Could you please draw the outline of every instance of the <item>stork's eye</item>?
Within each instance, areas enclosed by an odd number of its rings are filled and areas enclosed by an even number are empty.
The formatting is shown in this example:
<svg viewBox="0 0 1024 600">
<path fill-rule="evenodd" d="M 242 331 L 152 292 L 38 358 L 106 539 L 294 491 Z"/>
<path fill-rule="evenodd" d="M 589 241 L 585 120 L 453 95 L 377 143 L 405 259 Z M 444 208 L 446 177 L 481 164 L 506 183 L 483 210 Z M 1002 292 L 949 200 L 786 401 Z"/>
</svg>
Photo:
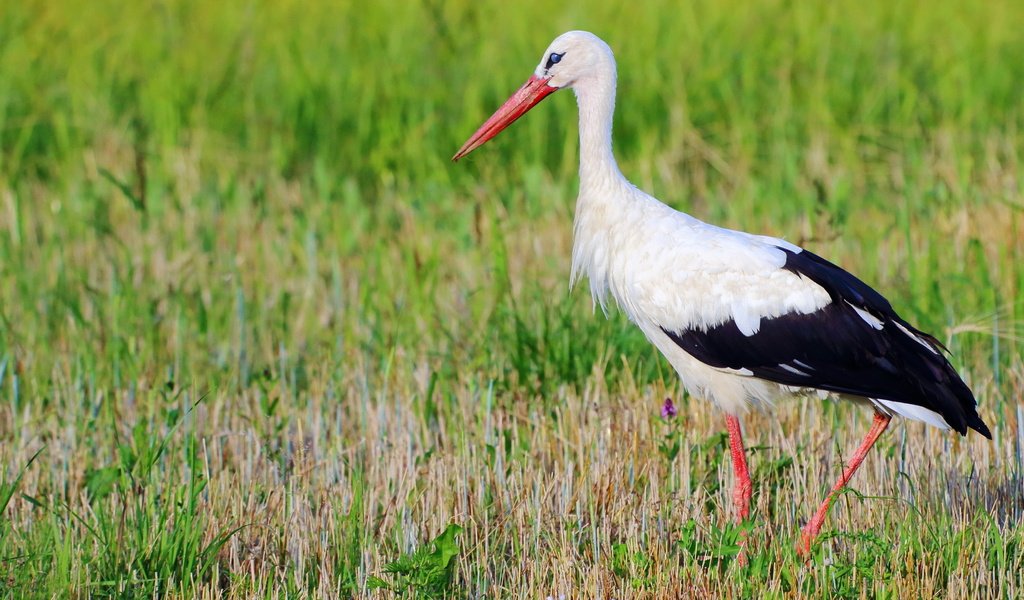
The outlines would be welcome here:
<svg viewBox="0 0 1024 600">
<path fill-rule="evenodd" d="M 565 53 L 552 53 L 550 54 L 546 63 L 545 68 L 547 70 L 551 69 L 553 65 L 559 63 L 563 57 Z"/>
</svg>

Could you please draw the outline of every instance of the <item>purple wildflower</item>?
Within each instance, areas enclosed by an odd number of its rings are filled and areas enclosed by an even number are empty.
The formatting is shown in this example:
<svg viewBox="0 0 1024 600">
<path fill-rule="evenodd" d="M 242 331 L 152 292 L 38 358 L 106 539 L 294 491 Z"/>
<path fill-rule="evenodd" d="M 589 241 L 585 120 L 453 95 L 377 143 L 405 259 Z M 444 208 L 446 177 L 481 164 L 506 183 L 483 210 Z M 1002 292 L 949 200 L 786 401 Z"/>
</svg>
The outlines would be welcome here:
<svg viewBox="0 0 1024 600">
<path fill-rule="evenodd" d="M 662 418 L 668 420 L 674 418 L 677 414 L 677 410 L 670 396 L 666 398 L 660 412 Z"/>
</svg>

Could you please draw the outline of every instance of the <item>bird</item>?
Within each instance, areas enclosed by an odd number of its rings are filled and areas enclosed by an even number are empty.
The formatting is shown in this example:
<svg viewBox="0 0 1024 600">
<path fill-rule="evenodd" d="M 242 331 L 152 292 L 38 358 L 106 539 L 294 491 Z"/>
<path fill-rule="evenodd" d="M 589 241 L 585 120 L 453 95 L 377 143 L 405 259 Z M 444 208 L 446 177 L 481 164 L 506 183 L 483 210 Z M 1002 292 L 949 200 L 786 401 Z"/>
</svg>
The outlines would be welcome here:
<svg viewBox="0 0 1024 600">
<path fill-rule="evenodd" d="M 526 82 L 466 141 L 452 158 L 455 162 L 482 146 L 556 90 L 573 89 L 579 110 L 579 188 L 574 217 L 570 286 L 587 277 L 593 302 L 606 312 L 613 301 L 672 365 L 688 395 L 712 401 L 724 414 L 734 475 L 733 504 L 736 522 L 749 519 L 752 488 L 739 418 L 753 408 L 769 410 L 784 397 L 807 394 L 846 400 L 873 409 L 872 425 L 821 504 L 801 530 L 797 552 L 809 556 L 833 499 L 847 484 L 895 415 L 966 435 L 969 428 L 991 440 L 991 432 L 977 412 L 977 399 L 946 357 L 948 351 L 939 340 L 907 323 L 880 293 L 836 264 L 783 239 L 722 228 L 675 209 L 633 186 L 620 171 L 611 147 L 617 76 L 616 62 L 610 46 L 593 33 L 572 30 L 555 38 Z"/>
</svg>

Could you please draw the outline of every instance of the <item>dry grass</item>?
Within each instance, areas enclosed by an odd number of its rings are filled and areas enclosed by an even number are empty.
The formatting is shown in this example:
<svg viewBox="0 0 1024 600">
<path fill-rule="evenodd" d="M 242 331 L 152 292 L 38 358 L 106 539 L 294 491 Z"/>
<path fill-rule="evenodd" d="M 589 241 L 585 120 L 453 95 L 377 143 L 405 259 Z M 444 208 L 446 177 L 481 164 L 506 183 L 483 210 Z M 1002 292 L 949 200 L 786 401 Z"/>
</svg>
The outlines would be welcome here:
<svg viewBox="0 0 1024 600">
<path fill-rule="evenodd" d="M 779 407 L 778 416 L 755 414 L 746 419 L 748 445 L 758 447 L 752 458 L 755 498 L 750 574 L 727 559 L 719 566 L 713 553 L 729 523 L 730 467 L 724 453 L 721 418 L 699 401 L 684 402 L 677 419 L 666 422 L 657 415 L 665 390 L 625 384 L 608 391 L 597 373 L 580 394 L 563 389 L 543 403 L 494 393 L 469 381 L 451 389 L 450 413 L 430 423 L 419 416 L 423 387 L 412 382 L 416 361 L 395 358 L 385 379 L 339 382 L 314 378 L 308 400 L 281 409 L 282 431 L 261 437 L 268 418 L 259 408 L 262 392 L 210 395 L 187 416 L 176 435 L 201 439 L 200 468 L 208 484 L 200 503 L 208 540 L 220 532 L 241 527 L 219 554 L 214 577 L 191 592 L 201 597 L 277 597 L 289 589 L 305 589 L 314 597 L 334 597 L 344 589 L 339 557 L 351 546 L 359 552 L 354 574 L 360 583 L 398 556 L 428 541 L 452 521 L 465 526 L 457 580 L 469 597 L 731 597 L 747 595 L 755 581 L 757 593 L 780 596 L 833 594 L 846 589 L 870 596 L 893 594 L 903 597 L 1015 597 L 1023 593 L 1020 523 L 1024 515 L 1020 462 L 1024 447 L 1024 431 L 1013 417 L 993 428 L 994 443 L 975 436 L 962 440 L 913 424 L 898 424 L 881 442 L 854 481 L 858 495 L 846 494 L 831 513 L 821 550 L 807 566 L 795 558 L 792 548 L 799 528 L 839 472 L 843 458 L 869 424 L 864 411 L 799 399 Z M 5 423 L 18 422 L 28 443 L 3 458 L 9 464 L 25 464 L 45 439 L 44 461 L 71 469 L 29 469 L 18 490 L 27 497 L 46 497 L 60 489 L 86 489 L 81 467 L 112 451 L 83 444 L 73 423 L 88 423 L 93 401 L 68 387 L 68 406 L 80 406 L 81 414 L 64 414 L 60 431 L 53 422 L 5 414 Z M 43 527 L 47 517 L 23 496 L 6 513 L 16 531 Z M 104 399 L 118 405 L 118 422 L 133 423 L 148 419 L 126 395 Z M 67 509 L 90 523 L 95 506 L 83 494 L 69 497 Z M 115 495 L 108 497 L 109 511 L 131 524 L 138 516 Z M 647 562 L 614 563 L 612 545 L 620 543 Z M 188 481 L 186 472 L 145 490 L 153 495 Z M 670 461 L 658 446 L 668 438 L 682 443 L 677 457 Z M 68 534 L 86 542 L 85 523 L 66 523 Z M 693 528 L 693 556 L 679 549 L 687 527 Z M 176 472 L 173 452 L 161 460 L 162 468 Z M 184 405 L 197 396 L 193 389 L 180 395 Z M 266 392 L 271 399 L 284 395 L 276 386 Z M 103 552 L 98 548 L 76 548 L 75 553 Z M 162 435 L 168 429 L 155 426 L 149 434 Z M 1021 390 L 1019 372 L 1010 384 Z"/>
</svg>

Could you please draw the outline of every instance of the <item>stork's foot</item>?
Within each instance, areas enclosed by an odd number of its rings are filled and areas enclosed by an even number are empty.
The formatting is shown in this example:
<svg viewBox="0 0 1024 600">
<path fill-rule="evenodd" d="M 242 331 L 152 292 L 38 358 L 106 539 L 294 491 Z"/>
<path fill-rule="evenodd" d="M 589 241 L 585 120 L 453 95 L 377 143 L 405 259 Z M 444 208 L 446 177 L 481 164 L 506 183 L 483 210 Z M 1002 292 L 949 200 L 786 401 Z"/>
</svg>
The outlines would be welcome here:
<svg viewBox="0 0 1024 600">
<path fill-rule="evenodd" d="M 809 558 L 812 547 L 820 531 L 820 523 L 816 527 L 812 527 L 812 523 L 808 523 L 801 531 L 800 541 L 796 545 L 797 556 L 805 559 Z"/>
<path fill-rule="evenodd" d="M 738 542 L 739 548 L 736 558 L 737 563 L 742 567 L 747 566 L 748 562 L 747 554 L 748 540 L 748 533 L 744 530 L 740 535 Z"/>
<path fill-rule="evenodd" d="M 733 494 L 734 509 L 736 514 L 735 521 L 736 526 L 742 528 L 750 515 L 750 506 L 752 491 L 752 485 L 749 477 L 743 480 L 737 478 Z M 740 549 L 737 555 L 737 562 L 742 566 L 746 566 L 747 562 L 747 557 L 746 553 L 748 537 L 748 533 L 746 529 L 742 529 L 740 535 L 738 542 Z"/>
<path fill-rule="evenodd" d="M 738 526 L 748 519 L 750 512 L 750 507 L 752 492 L 752 484 L 749 478 L 742 480 L 737 478 L 733 495 L 734 508 L 736 516 L 735 521 Z"/>
<path fill-rule="evenodd" d="M 814 543 L 819 534 L 823 526 L 831 503 L 833 498 L 841 488 L 838 483 L 835 489 L 833 489 L 809 522 L 802 528 L 800 540 L 797 545 L 797 549 L 798 555 L 805 558 L 809 556 Z M 849 475 L 852 475 L 852 471 L 848 466 Z M 845 487 L 845 481 L 841 480 L 840 483 Z"/>
<path fill-rule="evenodd" d="M 872 426 L 859 447 L 857 448 L 836 484 L 832 488 L 812 518 L 802 530 L 800 541 L 797 545 L 797 551 L 799 555 L 806 558 L 810 553 L 813 544 L 823 525 L 833 498 L 838 492 L 846 486 L 863 461 L 868 451 L 889 425 L 892 417 L 876 412 L 874 418 Z"/>
</svg>

